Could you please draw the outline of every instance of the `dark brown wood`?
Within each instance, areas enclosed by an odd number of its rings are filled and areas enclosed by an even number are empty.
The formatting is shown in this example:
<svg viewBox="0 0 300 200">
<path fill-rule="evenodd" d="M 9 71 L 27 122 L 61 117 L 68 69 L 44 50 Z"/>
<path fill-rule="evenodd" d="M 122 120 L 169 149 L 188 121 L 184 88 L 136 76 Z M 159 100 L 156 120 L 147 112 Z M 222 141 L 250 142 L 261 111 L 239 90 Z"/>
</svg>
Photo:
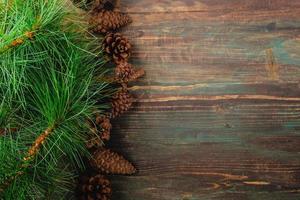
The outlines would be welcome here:
<svg viewBox="0 0 300 200">
<path fill-rule="evenodd" d="M 113 200 L 203 200 L 217 199 L 226 200 L 300 200 L 300 26 L 300 1 L 292 0 L 165 0 L 122 0 L 124 10 L 132 15 L 134 23 L 123 31 L 130 39 L 135 46 L 131 62 L 137 67 L 143 67 L 147 73 L 146 77 L 134 84 L 131 89 L 138 99 L 131 111 L 114 122 L 111 148 L 122 153 L 138 167 L 139 174 L 129 177 L 113 176 L 114 193 Z"/>
</svg>

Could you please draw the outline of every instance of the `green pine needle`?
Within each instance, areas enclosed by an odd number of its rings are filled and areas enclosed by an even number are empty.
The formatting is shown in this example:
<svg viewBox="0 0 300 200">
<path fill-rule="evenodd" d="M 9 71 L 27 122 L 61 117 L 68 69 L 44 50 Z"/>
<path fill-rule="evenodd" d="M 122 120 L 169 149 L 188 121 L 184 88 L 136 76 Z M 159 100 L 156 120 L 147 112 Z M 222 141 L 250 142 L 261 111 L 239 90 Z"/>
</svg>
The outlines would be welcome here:
<svg viewBox="0 0 300 200">
<path fill-rule="evenodd" d="M 104 112 L 109 106 L 105 104 L 98 104 L 99 100 L 109 97 L 114 91 L 109 84 L 102 80 L 108 70 L 103 67 L 104 61 L 102 57 L 100 46 L 100 40 L 88 33 L 82 17 L 67 0 L 0 0 L 0 94 L 2 98 L 0 102 L 0 130 L 7 130 L 4 136 L 0 136 L 0 197 L 6 200 L 15 199 L 19 200 L 57 199 L 64 197 L 72 190 L 72 184 L 76 175 L 76 169 L 84 169 L 83 156 L 89 156 L 85 146 L 89 130 L 86 120 L 92 118 L 94 112 Z M 36 144 L 36 139 L 45 133 L 51 126 L 51 132 L 43 139 L 43 143 L 30 154 L 29 150 Z M 17 132 L 8 132 L 12 128 L 17 129 Z M 4 185 L 11 179 L 11 183 Z"/>
</svg>

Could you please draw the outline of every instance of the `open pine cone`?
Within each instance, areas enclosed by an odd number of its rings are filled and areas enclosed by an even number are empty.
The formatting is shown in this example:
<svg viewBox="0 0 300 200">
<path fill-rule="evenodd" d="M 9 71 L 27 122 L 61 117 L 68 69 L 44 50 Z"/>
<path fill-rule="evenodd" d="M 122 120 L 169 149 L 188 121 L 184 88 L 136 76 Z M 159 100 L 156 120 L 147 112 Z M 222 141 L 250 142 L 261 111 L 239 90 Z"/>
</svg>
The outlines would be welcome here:
<svg viewBox="0 0 300 200">
<path fill-rule="evenodd" d="M 113 60 L 114 62 L 118 63 L 122 62 L 126 62 L 129 58 L 131 54 L 131 45 L 127 38 L 122 35 L 123 34 L 117 33 L 111 33 L 107 34 L 103 42 L 103 47 L 106 54 L 110 56 Z"/>
<path fill-rule="evenodd" d="M 115 70 L 115 80 L 120 83 L 126 83 L 137 80 L 138 78 L 142 77 L 145 73 L 144 69 L 134 69 L 132 65 L 126 62 L 122 62 L 118 64 Z"/>
<path fill-rule="evenodd" d="M 115 31 L 120 28 L 132 22 L 131 18 L 126 14 L 121 13 L 121 12 L 106 10 L 101 10 L 100 12 L 96 11 L 91 13 L 91 16 L 89 20 L 89 24 L 91 25 L 91 31 L 98 33 L 106 34 L 106 33 L 110 32 Z"/>
<path fill-rule="evenodd" d="M 104 176 L 99 174 L 99 175 L 94 176 L 90 177 L 86 176 L 82 176 L 79 181 L 78 188 L 78 199 L 81 200 L 109 200 L 111 199 L 112 191 L 110 181 Z"/>
</svg>

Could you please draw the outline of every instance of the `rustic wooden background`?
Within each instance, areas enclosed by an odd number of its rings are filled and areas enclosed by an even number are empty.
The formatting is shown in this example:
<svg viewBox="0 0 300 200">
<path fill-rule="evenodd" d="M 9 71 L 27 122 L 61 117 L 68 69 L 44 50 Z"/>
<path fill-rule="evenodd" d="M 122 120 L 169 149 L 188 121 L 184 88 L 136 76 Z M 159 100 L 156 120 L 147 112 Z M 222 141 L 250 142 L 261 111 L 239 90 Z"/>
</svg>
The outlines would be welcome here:
<svg viewBox="0 0 300 200">
<path fill-rule="evenodd" d="M 134 19 L 134 23 L 123 31 L 130 38 L 135 47 L 131 62 L 137 67 L 146 68 L 147 76 L 135 84 L 131 89 L 138 98 L 134 108 L 115 123 L 111 147 L 115 150 L 122 153 L 138 167 L 140 173 L 131 177 L 113 176 L 114 200 L 208 200 L 212 199 L 237 200 L 300 200 L 300 194 L 300 18 L 300 0 L 123 0 L 124 11 L 129 12 Z"/>
</svg>

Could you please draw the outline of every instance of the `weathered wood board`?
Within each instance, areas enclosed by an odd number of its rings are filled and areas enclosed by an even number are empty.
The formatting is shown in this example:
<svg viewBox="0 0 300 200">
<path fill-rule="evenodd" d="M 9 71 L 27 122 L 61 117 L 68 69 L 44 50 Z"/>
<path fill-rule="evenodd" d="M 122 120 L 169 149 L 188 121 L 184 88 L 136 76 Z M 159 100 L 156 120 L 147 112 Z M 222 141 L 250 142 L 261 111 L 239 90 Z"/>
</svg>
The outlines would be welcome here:
<svg viewBox="0 0 300 200">
<path fill-rule="evenodd" d="M 300 1 L 294 0 L 123 0 L 124 11 L 129 12 L 134 19 L 134 23 L 123 31 L 130 38 L 135 47 L 131 61 L 137 67 L 144 67 L 148 75 L 130 88 L 138 98 L 133 109 L 117 121 L 114 125 L 111 147 L 115 150 L 124 153 L 139 168 L 139 173 L 131 177 L 113 176 L 114 200 L 207 200 L 211 199 L 238 200 L 300 200 Z"/>
</svg>

